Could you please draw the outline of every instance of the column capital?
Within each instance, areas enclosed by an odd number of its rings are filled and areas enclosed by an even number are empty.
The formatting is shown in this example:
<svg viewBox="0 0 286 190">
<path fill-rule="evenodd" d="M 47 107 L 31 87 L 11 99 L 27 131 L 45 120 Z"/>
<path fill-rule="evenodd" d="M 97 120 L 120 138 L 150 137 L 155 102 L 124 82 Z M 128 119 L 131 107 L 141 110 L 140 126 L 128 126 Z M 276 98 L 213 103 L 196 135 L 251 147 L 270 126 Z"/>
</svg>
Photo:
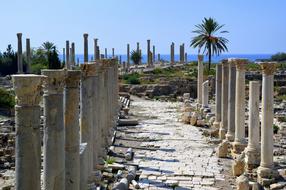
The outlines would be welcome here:
<svg viewBox="0 0 286 190">
<path fill-rule="evenodd" d="M 94 41 L 97 42 L 99 40 L 96 38 L 94 38 Z"/>
<path fill-rule="evenodd" d="M 60 69 L 62 70 L 52 69 L 46 69 L 42 70 L 41 74 L 47 77 L 44 81 L 44 93 L 47 94 L 59 94 L 63 93 L 63 91 L 65 83 L 66 74 L 66 70 Z"/>
<path fill-rule="evenodd" d="M 248 60 L 246 59 L 238 59 L 234 58 L 230 60 L 230 62 L 235 64 L 237 69 L 237 70 L 244 71 L 245 70 L 245 66 L 248 64 Z"/>
<path fill-rule="evenodd" d="M 84 33 L 83 36 L 85 38 L 89 37 L 88 36 L 88 33 Z"/>
<path fill-rule="evenodd" d="M 81 71 L 77 70 L 68 70 L 67 73 L 65 81 L 67 89 L 68 88 L 78 88 L 81 76 Z"/>
<path fill-rule="evenodd" d="M 97 72 L 96 70 L 98 69 L 98 65 L 95 63 L 88 64 L 84 63 L 86 64 L 82 64 L 81 63 L 80 68 L 82 72 L 82 76 L 85 77 L 92 77 L 97 76 Z"/>
<path fill-rule="evenodd" d="M 229 64 L 229 63 L 228 59 L 225 59 L 221 60 L 222 67 L 223 66 L 228 66 Z"/>
<path fill-rule="evenodd" d="M 22 33 L 17 33 L 17 37 L 20 38 L 22 37 Z"/>
<path fill-rule="evenodd" d="M 257 63 L 259 64 L 262 70 L 262 73 L 266 75 L 273 75 L 276 70 L 276 62 L 261 62 Z"/>
<path fill-rule="evenodd" d="M 201 62 L 203 61 L 204 57 L 204 55 L 198 55 L 198 61 Z"/>
<path fill-rule="evenodd" d="M 41 98 L 41 94 L 40 96 L 42 85 L 42 83 L 45 77 L 40 75 L 27 74 L 23 75 L 24 74 L 20 74 L 18 75 L 12 75 L 13 80 L 13 84 L 16 96 L 16 104 L 22 106 L 20 105 L 29 106 L 34 106 L 39 105 Z"/>
</svg>

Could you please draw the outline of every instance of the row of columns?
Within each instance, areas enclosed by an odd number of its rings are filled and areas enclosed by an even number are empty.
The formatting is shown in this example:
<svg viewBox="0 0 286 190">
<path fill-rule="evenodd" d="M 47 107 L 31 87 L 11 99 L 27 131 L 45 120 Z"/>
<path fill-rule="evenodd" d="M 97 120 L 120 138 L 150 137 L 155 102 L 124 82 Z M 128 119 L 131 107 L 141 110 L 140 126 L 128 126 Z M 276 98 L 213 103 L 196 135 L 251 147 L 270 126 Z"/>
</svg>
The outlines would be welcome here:
<svg viewBox="0 0 286 190">
<path fill-rule="evenodd" d="M 18 46 L 17 55 L 17 73 L 20 74 L 24 73 L 23 59 L 22 42 L 22 33 L 17 33 L 17 42 Z M 28 38 L 26 38 L 26 64 L 27 62 L 26 69 L 26 73 L 30 73 L 31 71 L 31 56 L 30 39 Z"/>
<path fill-rule="evenodd" d="M 16 97 L 15 116 L 17 136 L 16 137 L 16 190 L 26 190 L 41 189 L 41 148 L 40 125 L 41 109 L 39 104 L 43 97 L 44 116 L 43 161 L 44 170 L 43 175 L 43 188 L 47 190 L 52 189 L 68 189 L 70 190 L 87 189 L 87 177 L 91 176 L 99 163 L 100 158 L 105 157 L 105 149 L 111 142 L 110 137 L 116 123 L 118 107 L 118 78 L 118 67 L 115 59 L 103 60 L 93 63 L 81 64 L 81 70 L 42 70 L 42 75 L 13 75 L 13 81 Z M 80 147 L 81 144 L 86 144 L 87 162 L 81 162 Z M 41 97 L 42 86 L 44 93 Z"/>
</svg>

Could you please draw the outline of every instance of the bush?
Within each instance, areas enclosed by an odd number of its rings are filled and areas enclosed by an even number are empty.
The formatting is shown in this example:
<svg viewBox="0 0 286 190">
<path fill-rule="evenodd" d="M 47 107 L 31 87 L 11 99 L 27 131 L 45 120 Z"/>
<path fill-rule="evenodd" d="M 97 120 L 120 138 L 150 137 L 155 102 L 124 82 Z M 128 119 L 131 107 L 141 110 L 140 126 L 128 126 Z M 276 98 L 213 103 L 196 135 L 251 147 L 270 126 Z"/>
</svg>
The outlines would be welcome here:
<svg viewBox="0 0 286 190">
<path fill-rule="evenodd" d="M 271 60 L 274 61 L 278 61 L 278 62 L 282 61 L 286 61 L 286 53 L 284 53 L 280 52 L 280 53 L 275 54 L 271 56 Z"/>
<path fill-rule="evenodd" d="M 278 126 L 274 124 L 273 127 L 273 133 L 276 134 L 278 133 L 279 127 Z"/>
<path fill-rule="evenodd" d="M 130 76 L 127 81 L 128 84 L 140 84 L 140 80 L 139 80 L 138 76 L 134 75 L 132 76 Z"/>
<path fill-rule="evenodd" d="M 13 108 L 15 105 L 15 96 L 13 94 L 2 88 L 0 88 L 0 107 L 3 108 Z"/>
<path fill-rule="evenodd" d="M 163 72 L 164 71 L 160 68 L 156 68 L 151 72 L 154 74 L 162 74 Z"/>
<path fill-rule="evenodd" d="M 41 70 L 43 69 L 47 69 L 48 67 L 42 64 L 35 64 L 31 65 L 31 73 L 36 74 L 41 74 Z"/>
</svg>

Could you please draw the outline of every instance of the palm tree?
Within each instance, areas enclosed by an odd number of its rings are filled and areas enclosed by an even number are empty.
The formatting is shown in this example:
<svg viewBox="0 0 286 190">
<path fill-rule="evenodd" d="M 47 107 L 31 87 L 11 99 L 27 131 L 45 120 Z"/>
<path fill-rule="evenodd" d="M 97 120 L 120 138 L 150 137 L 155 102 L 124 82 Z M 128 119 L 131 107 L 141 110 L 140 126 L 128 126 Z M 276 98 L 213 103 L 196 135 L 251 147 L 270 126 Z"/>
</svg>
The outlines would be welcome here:
<svg viewBox="0 0 286 190">
<path fill-rule="evenodd" d="M 54 48 L 55 50 L 56 46 L 55 47 L 54 43 L 47 41 L 48 42 L 44 42 L 42 45 L 43 50 L 44 49 L 47 54 L 48 54 L 53 51 Z"/>
<path fill-rule="evenodd" d="M 211 18 L 204 18 L 204 19 L 201 24 L 195 25 L 196 29 L 197 30 L 191 31 L 196 34 L 198 34 L 192 40 L 190 46 L 196 48 L 198 47 L 198 52 L 200 55 L 200 51 L 202 47 L 203 49 L 203 53 L 207 52 L 206 53 L 207 56 L 208 54 L 208 71 L 210 70 L 211 62 L 211 57 L 214 55 L 219 55 L 223 52 L 228 51 L 228 49 L 226 45 L 228 41 L 225 37 L 216 36 L 217 32 L 219 34 L 228 33 L 228 31 L 219 31 L 225 26 L 223 25 L 219 25 L 217 21 L 214 19 L 210 17 Z"/>
<path fill-rule="evenodd" d="M 131 59 L 135 65 L 139 65 L 140 61 L 142 58 L 141 54 L 140 53 L 140 52 L 133 50 L 131 53 Z"/>
</svg>

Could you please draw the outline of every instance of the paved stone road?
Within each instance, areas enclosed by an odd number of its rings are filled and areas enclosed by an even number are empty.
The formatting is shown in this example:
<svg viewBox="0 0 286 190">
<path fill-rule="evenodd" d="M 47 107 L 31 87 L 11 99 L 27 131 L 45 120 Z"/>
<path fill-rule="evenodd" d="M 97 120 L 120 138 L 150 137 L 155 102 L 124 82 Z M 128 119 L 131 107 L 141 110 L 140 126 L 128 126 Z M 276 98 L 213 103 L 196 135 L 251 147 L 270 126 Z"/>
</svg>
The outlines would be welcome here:
<svg viewBox="0 0 286 190">
<path fill-rule="evenodd" d="M 155 102 L 138 99 L 132 103 L 131 110 L 135 116 L 144 117 L 140 123 L 141 128 L 140 133 L 132 135 L 137 137 L 148 138 L 152 142 L 144 142 L 140 145 L 147 148 L 146 149 L 140 150 L 136 150 L 134 162 L 140 166 L 140 171 L 142 171 L 139 182 L 141 187 L 145 189 L 181 189 L 185 190 L 190 189 L 207 189 L 212 190 L 217 189 L 214 185 L 216 180 L 224 180 L 224 176 L 221 174 L 222 168 L 218 164 L 218 159 L 215 155 L 214 149 L 211 145 L 207 144 L 199 129 L 192 126 L 183 124 L 178 121 L 180 112 L 178 110 L 182 104 L 178 103 Z"/>
</svg>

